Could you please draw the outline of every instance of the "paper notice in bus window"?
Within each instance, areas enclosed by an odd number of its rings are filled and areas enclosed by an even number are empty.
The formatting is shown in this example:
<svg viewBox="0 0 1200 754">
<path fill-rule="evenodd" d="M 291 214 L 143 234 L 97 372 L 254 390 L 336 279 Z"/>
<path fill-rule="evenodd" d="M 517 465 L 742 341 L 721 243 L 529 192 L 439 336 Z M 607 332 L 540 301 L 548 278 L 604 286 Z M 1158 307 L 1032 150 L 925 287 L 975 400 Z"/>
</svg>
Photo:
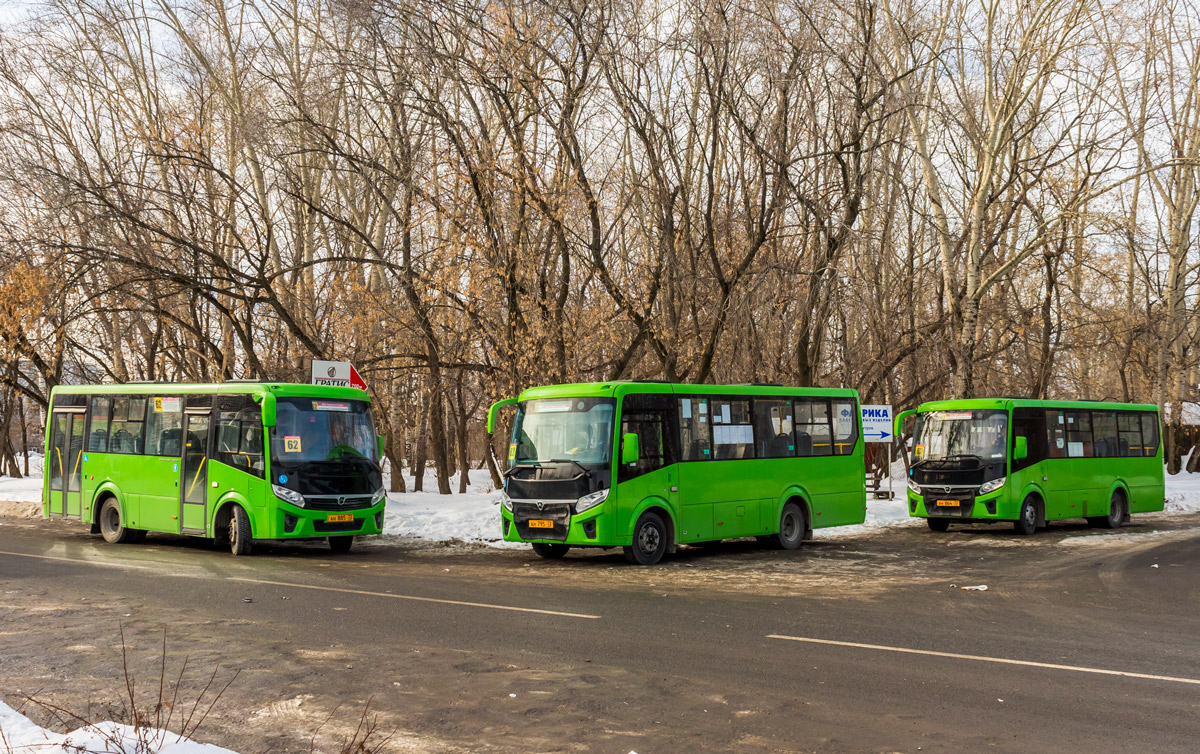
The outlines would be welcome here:
<svg viewBox="0 0 1200 754">
<path fill-rule="evenodd" d="M 326 411 L 349 412 L 351 408 L 348 402 L 313 401 L 313 409 L 317 411 Z"/>
<path fill-rule="evenodd" d="M 1068 442 L 1068 457 L 1083 457 L 1083 442 Z"/>
<path fill-rule="evenodd" d="M 731 411 L 730 404 L 727 403 L 722 406 L 722 421 L 725 423 L 731 423 Z"/>
<path fill-rule="evenodd" d="M 181 397 L 154 397 L 154 412 L 179 412 L 181 409 Z"/>
<path fill-rule="evenodd" d="M 508 455 L 508 459 L 510 463 L 514 461 L 516 456 L 518 446 L 516 442 L 509 445 Z"/>
<path fill-rule="evenodd" d="M 685 399 L 681 401 L 681 417 L 685 419 L 690 419 L 692 415 L 691 406 L 691 399 Z"/>
<path fill-rule="evenodd" d="M 302 444 L 300 436 L 286 436 L 284 439 L 284 451 L 288 453 L 295 453 L 302 452 Z"/>
<path fill-rule="evenodd" d="M 699 405 L 699 414 L 706 414 L 708 406 L 706 401 L 702 400 Z"/>
<path fill-rule="evenodd" d="M 914 457 L 918 459 L 922 458 L 924 454 L 925 449 L 925 445 L 916 445 L 914 448 Z"/>
</svg>

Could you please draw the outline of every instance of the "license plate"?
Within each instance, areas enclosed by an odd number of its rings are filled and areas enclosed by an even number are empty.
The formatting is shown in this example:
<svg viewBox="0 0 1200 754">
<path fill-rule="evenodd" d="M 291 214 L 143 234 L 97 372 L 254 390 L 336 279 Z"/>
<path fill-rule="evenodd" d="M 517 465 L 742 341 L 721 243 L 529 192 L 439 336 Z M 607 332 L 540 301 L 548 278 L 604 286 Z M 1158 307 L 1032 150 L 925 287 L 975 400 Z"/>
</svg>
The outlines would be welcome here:
<svg viewBox="0 0 1200 754">
<path fill-rule="evenodd" d="M 354 518 L 353 514 L 331 514 L 327 516 L 327 522 L 352 522 Z"/>
<path fill-rule="evenodd" d="M 961 501 L 955 500 L 935 500 L 935 507 L 959 507 Z"/>
<path fill-rule="evenodd" d="M 552 520 L 535 520 L 537 519 L 528 521 L 529 528 L 553 528 L 554 524 Z"/>
</svg>

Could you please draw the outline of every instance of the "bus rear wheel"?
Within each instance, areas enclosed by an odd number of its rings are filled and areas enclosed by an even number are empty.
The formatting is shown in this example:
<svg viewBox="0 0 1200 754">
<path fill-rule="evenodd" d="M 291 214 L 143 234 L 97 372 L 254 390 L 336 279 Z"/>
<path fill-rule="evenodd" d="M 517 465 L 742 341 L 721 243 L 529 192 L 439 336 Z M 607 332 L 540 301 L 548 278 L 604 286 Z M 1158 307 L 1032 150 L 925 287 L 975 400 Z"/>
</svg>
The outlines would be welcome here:
<svg viewBox="0 0 1200 754">
<path fill-rule="evenodd" d="M 102 505 L 99 516 L 100 530 L 105 541 L 111 544 L 122 544 L 137 541 L 139 531 L 125 527 L 119 503 L 116 498 L 108 497 Z"/>
<path fill-rule="evenodd" d="M 1038 514 L 1037 506 L 1033 498 L 1031 497 L 1025 499 L 1021 507 L 1018 518 L 1014 523 L 1014 528 L 1017 533 L 1024 536 L 1028 536 L 1034 534 L 1037 528 Z"/>
<path fill-rule="evenodd" d="M 1124 495 L 1119 491 L 1115 491 L 1111 499 L 1108 516 L 1090 517 L 1087 520 L 1090 526 L 1108 529 L 1116 529 L 1121 527 L 1126 516 Z"/>
<path fill-rule="evenodd" d="M 947 532 L 950 524 L 950 519 L 944 518 L 931 518 L 926 518 L 927 524 L 929 529 L 935 532 Z"/>
<path fill-rule="evenodd" d="M 803 513 L 797 504 L 788 502 L 783 508 L 781 515 L 778 533 L 769 537 L 769 544 L 776 549 L 795 550 L 799 548 L 803 540 L 806 527 Z"/>
<path fill-rule="evenodd" d="M 230 548 L 233 555 L 243 556 L 252 554 L 253 549 L 253 540 L 251 527 L 248 515 L 240 505 L 234 505 L 231 516 L 229 536 Z"/>
<path fill-rule="evenodd" d="M 647 511 L 639 517 L 634 529 L 632 546 L 623 547 L 626 560 L 632 564 L 651 565 L 658 563 L 666 552 L 667 546 L 667 528 L 661 517 L 656 513 Z"/>
<path fill-rule="evenodd" d="M 349 553 L 354 541 L 354 536 L 332 536 L 328 537 L 328 543 L 331 550 L 336 553 Z"/>
<path fill-rule="evenodd" d="M 553 543 L 544 543 L 536 542 L 531 544 L 534 552 L 541 557 L 547 559 L 559 559 L 565 556 L 570 549 L 569 545 Z"/>
</svg>

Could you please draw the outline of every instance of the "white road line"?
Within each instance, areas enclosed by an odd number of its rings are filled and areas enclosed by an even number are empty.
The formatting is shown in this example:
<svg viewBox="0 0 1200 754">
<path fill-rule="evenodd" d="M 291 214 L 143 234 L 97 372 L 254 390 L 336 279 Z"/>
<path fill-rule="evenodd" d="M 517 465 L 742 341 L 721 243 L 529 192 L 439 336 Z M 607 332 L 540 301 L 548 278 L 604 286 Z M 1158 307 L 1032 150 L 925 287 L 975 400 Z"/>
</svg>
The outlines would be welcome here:
<svg viewBox="0 0 1200 754">
<path fill-rule="evenodd" d="M 767 638 L 800 642 L 913 654 L 1014 665 L 1097 674 L 1156 680 L 1195 685 L 1200 685 L 1200 679 L 1185 678 L 1096 668 L 983 656 L 860 643 L 823 639 L 771 634 Z"/>
<path fill-rule="evenodd" d="M 157 570 L 155 567 L 108 561 L 42 555 L 5 551 L 0 551 L 0 555 L 5 555 L 45 560 L 57 561 L 93 565 L 103 567 L 122 569 L 145 570 Z"/>
<path fill-rule="evenodd" d="M 582 614 L 549 610 L 444 599 L 360 590 L 264 580 L 236 577 L 228 577 L 228 580 L 233 581 L 344 593 L 406 600 L 427 602 L 461 606 L 475 607 L 585 619 L 601 619 L 601 615 Z"/>
</svg>

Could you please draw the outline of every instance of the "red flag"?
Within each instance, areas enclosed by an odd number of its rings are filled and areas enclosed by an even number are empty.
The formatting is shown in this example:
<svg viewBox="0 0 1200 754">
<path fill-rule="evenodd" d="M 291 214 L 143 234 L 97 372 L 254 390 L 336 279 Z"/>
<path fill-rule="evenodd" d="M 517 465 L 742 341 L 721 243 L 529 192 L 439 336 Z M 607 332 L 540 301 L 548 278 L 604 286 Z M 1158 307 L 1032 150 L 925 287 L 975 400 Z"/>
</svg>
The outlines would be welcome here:
<svg viewBox="0 0 1200 754">
<path fill-rule="evenodd" d="M 367 388 L 365 382 L 352 364 L 350 367 L 350 387 L 360 389 L 366 392 Z"/>
</svg>

